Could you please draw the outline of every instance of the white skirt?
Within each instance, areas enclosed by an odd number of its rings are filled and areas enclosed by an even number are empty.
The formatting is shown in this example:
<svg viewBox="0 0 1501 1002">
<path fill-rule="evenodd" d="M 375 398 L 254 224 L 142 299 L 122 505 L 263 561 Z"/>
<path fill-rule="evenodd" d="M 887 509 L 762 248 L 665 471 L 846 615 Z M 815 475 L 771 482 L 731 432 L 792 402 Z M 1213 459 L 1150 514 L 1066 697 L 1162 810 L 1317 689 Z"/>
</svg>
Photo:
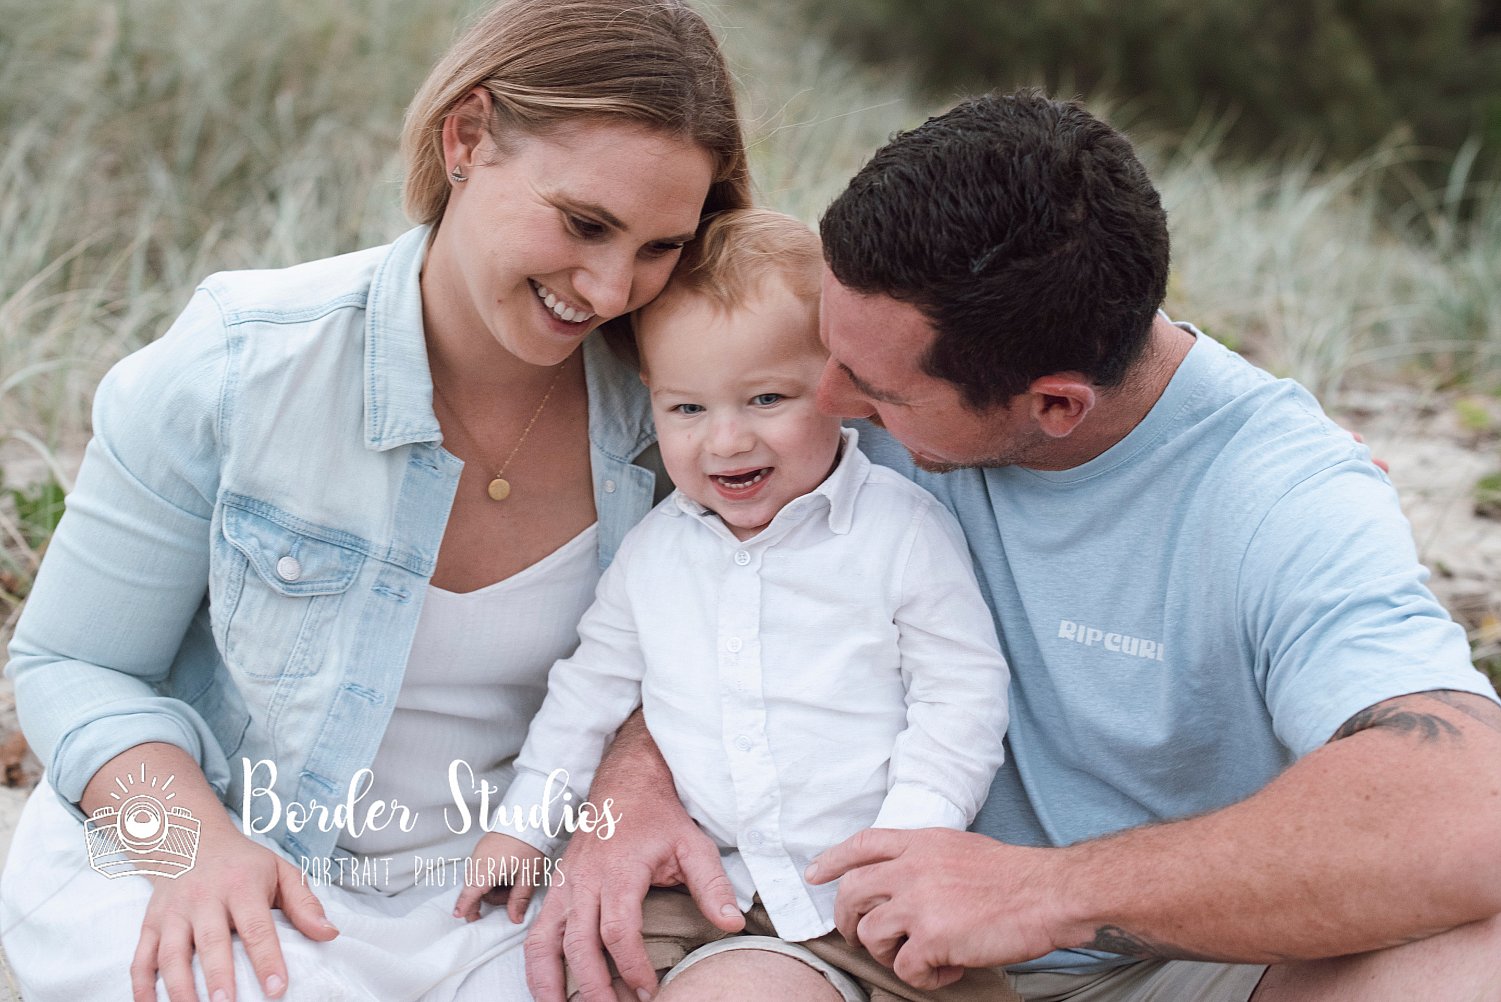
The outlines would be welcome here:
<svg viewBox="0 0 1501 1002">
<path fill-rule="evenodd" d="M 512 925 L 501 908 L 488 908 L 479 922 L 467 923 L 452 916 L 456 887 L 419 885 L 390 896 L 310 882 L 340 935 L 326 944 L 305 939 L 278 911 L 273 911 L 289 976 L 285 1002 L 470 1002 L 522 1002 L 531 998 L 525 984 L 522 942 L 540 901 L 535 898 L 524 925 Z M 131 1001 L 129 970 L 153 884 L 134 874 L 111 880 L 89 867 L 83 825 L 63 807 L 45 780 L 25 804 L 0 880 L 0 940 L 27 1002 L 75 1002 L 79 999 Z M 236 995 L 241 1002 L 265 1000 L 239 940 L 235 937 Z M 194 970 L 201 999 L 208 997 L 196 958 Z M 165 988 L 158 980 L 158 999 L 167 1000 Z"/>
</svg>

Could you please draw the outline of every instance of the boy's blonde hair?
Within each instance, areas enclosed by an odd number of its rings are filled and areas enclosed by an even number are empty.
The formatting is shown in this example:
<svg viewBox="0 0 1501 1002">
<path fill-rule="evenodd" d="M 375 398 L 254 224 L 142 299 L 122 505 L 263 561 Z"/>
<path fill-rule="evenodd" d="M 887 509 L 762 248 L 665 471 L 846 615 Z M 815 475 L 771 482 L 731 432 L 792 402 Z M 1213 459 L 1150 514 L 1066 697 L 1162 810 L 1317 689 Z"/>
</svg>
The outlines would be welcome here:
<svg viewBox="0 0 1501 1002">
<path fill-rule="evenodd" d="M 760 292 L 769 278 L 780 278 L 795 296 L 816 313 L 821 287 L 822 252 L 820 240 L 810 227 L 794 217 L 769 210 L 749 208 L 719 213 L 710 220 L 701 236 L 687 246 L 680 261 L 662 295 L 664 299 L 680 292 L 703 296 L 726 310 L 740 307 Z"/>
<path fill-rule="evenodd" d="M 724 312 L 742 308 L 777 280 L 807 311 L 805 347 L 824 353 L 818 333 L 818 314 L 821 291 L 822 252 L 820 239 L 806 224 L 788 215 L 764 209 L 740 209 L 717 214 L 708 221 L 699 237 L 687 245 L 666 287 L 657 298 L 629 316 L 634 342 L 629 346 L 631 359 L 646 377 L 649 366 L 641 346 L 643 331 L 665 310 L 670 311 L 684 298 L 697 297 Z"/>
</svg>

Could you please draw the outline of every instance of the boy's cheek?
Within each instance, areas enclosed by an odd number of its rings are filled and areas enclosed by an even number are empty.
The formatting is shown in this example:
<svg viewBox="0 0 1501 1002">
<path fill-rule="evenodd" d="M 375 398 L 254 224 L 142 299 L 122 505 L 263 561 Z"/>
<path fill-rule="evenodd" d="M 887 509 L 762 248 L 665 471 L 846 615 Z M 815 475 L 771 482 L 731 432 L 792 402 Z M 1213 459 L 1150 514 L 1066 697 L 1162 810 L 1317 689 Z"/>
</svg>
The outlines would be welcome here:
<svg viewBox="0 0 1501 1002">
<path fill-rule="evenodd" d="M 663 463 L 669 477 L 680 487 L 687 483 L 697 472 L 697 449 L 681 434 L 663 430 L 659 424 L 659 447 Z"/>
</svg>

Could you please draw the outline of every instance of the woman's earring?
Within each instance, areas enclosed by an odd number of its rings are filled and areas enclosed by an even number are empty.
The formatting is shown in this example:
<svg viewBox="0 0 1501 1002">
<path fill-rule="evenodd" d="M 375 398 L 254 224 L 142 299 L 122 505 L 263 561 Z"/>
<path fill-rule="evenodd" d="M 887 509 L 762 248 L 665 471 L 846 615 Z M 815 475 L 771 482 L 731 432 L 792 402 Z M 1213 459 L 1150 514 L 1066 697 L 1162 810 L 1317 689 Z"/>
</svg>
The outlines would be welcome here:
<svg viewBox="0 0 1501 1002">
<path fill-rule="evenodd" d="M 456 182 L 463 182 L 468 180 L 468 176 L 464 174 L 461 165 L 456 165 L 449 173 L 450 178 Z"/>
</svg>

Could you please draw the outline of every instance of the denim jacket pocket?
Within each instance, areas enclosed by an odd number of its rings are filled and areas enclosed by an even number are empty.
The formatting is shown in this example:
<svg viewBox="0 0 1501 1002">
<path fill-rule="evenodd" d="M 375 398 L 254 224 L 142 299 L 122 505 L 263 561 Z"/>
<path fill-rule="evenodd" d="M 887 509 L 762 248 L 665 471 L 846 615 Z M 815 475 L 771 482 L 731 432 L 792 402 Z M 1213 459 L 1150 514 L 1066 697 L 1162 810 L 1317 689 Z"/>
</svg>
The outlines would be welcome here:
<svg viewBox="0 0 1501 1002">
<path fill-rule="evenodd" d="M 356 579 L 365 559 L 363 552 L 328 540 L 340 533 L 311 526 L 259 503 L 254 508 L 227 502 L 221 509 L 221 529 L 215 544 L 211 602 L 220 611 L 214 618 L 214 630 L 223 658 L 234 674 L 253 679 L 272 679 L 312 675 L 319 671 L 343 596 Z"/>
</svg>

